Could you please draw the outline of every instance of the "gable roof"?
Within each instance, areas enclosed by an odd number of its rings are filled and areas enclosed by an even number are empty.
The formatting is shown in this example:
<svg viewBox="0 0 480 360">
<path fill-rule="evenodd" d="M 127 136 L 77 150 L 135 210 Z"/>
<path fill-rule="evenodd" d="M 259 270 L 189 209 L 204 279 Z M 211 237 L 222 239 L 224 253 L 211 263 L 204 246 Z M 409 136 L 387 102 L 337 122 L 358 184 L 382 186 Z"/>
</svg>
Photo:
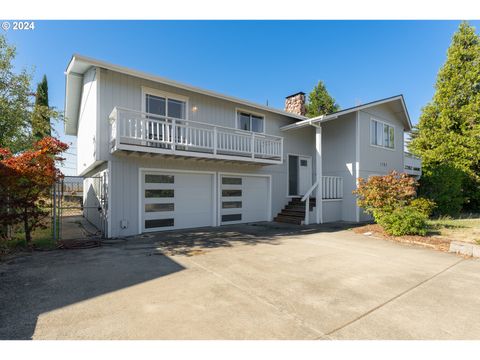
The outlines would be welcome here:
<svg viewBox="0 0 480 360">
<path fill-rule="evenodd" d="M 291 124 L 282 127 L 281 130 L 284 131 L 305 127 L 314 124 L 320 124 L 320 123 L 336 119 L 340 116 L 383 104 L 390 104 L 393 108 L 394 113 L 400 116 L 405 126 L 405 130 L 409 131 L 412 129 L 412 125 L 404 99 L 403 95 L 398 95 L 378 100 L 367 103 L 328 114 L 304 120 Z"/>
<path fill-rule="evenodd" d="M 85 72 L 92 67 L 97 67 L 159 83 L 217 98 L 261 110 L 286 116 L 296 120 L 303 120 L 307 117 L 298 115 L 278 109 L 259 104 L 213 91 L 174 81 L 169 79 L 121 66 L 77 54 L 73 54 L 65 72 L 66 78 L 65 113 L 65 130 L 67 135 L 76 135 L 82 88 L 82 77 Z"/>
</svg>

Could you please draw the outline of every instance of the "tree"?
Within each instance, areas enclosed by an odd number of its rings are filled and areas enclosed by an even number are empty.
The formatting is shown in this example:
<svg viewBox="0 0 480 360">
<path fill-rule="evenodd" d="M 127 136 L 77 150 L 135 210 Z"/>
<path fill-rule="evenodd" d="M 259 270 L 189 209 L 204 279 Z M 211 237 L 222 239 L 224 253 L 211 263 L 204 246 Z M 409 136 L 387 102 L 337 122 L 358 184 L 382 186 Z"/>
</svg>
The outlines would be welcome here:
<svg viewBox="0 0 480 360">
<path fill-rule="evenodd" d="M 61 119 L 61 114 L 54 109 L 48 106 L 48 87 L 44 76 L 45 85 L 41 82 L 37 91 L 38 95 L 35 105 L 33 102 L 33 94 L 31 90 L 31 84 L 32 74 L 28 72 L 24 69 L 17 74 L 13 70 L 13 64 L 16 54 L 16 50 L 14 46 L 8 44 L 4 36 L 0 34 L 0 147 L 7 148 L 13 153 L 16 153 L 31 148 L 35 140 L 38 140 L 41 135 L 50 135 L 50 120 L 47 127 L 47 119 Z M 35 134 L 32 134 L 32 124 L 35 128 Z"/>
<path fill-rule="evenodd" d="M 32 116 L 32 132 L 33 138 L 37 141 L 47 136 L 51 136 L 51 128 L 49 112 L 48 85 L 46 75 L 44 75 L 41 82 L 37 86 L 34 110 Z"/>
<path fill-rule="evenodd" d="M 49 212 L 45 207 L 45 201 L 48 197 L 52 186 L 62 175 L 60 171 L 55 165 L 55 161 L 63 160 L 58 156 L 67 149 L 68 145 L 52 137 L 46 137 L 35 143 L 32 150 L 28 150 L 14 155 L 8 148 L 0 148 L 0 201 L 2 205 L 0 209 L 0 227 L 6 227 L 19 224 L 23 225 L 27 246 L 31 245 L 31 235 L 33 230 L 37 228 L 45 228 L 43 221 Z"/>
<path fill-rule="evenodd" d="M 478 211 L 480 207 L 480 37 L 476 34 L 475 27 L 469 26 L 467 22 L 462 22 L 457 31 L 453 36 L 451 44 L 447 52 L 447 59 L 438 74 L 435 86 L 435 93 L 431 102 L 424 107 L 417 126 L 412 133 L 412 139 L 409 145 L 409 151 L 422 158 L 422 175 L 419 191 L 427 195 L 438 203 L 438 212 L 443 213 L 453 213 L 458 206 L 451 207 L 446 206 L 448 197 L 454 199 L 461 198 L 464 210 Z M 451 183 L 451 176 L 455 176 L 455 181 L 461 180 L 461 186 L 453 186 L 447 189 L 444 184 Z"/>
<path fill-rule="evenodd" d="M 335 99 L 330 96 L 323 81 L 319 81 L 318 83 L 310 93 L 309 96 L 309 100 L 306 106 L 306 116 L 310 118 L 334 112 L 339 110 L 340 106 L 335 102 Z"/>
<path fill-rule="evenodd" d="M 8 148 L 14 152 L 27 148 L 30 139 L 29 130 L 31 114 L 29 110 L 31 105 L 30 98 L 31 93 L 30 88 L 31 75 L 26 70 L 22 70 L 18 75 L 13 72 L 13 63 L 16 53 L 15 47 L 8 44 L 4 36 L 0 34 L 0 147 Z"/>
</svg>

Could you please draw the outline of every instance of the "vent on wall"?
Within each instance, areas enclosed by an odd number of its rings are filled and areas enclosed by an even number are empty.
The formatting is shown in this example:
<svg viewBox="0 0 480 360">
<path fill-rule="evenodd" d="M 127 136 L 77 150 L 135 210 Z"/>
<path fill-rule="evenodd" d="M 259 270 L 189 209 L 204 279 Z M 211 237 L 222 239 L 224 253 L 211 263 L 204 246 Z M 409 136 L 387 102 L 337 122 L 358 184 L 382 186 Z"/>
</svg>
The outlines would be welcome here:
<svg viewBox="0 0 480 360">
<path fill-rule="evenodd" d="M 387 167 L 388 166 L 387 162 L 380 162 L 380 166 L 383 167 Z"/>
</svg>

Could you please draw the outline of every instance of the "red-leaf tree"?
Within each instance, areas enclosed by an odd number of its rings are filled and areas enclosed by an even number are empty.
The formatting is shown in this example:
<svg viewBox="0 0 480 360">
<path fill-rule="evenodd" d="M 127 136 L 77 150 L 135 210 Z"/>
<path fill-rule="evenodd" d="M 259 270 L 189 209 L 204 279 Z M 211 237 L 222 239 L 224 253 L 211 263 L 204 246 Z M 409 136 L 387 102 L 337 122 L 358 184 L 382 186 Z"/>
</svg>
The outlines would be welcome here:
<svg viewBox="0 0 480 360">
<path fill-rule="evenodd" d="M 45 201 L 48 197 L 53 184 L 63 176 L 59 169 L 55 167 L 55 161 L 63 159 L 58 156 L 67 149 L 68 145 L 52 137 L 45 137 L 34 144 L 33 149 L 15 155 L 5 148 L 0 148 L 0 227 L 22 224 L 25 234 L 26 245 L 31 246 L 31 235 L 33 230 L 37 228 L 46 228 L 42 221 L 49 213 L 45 208 Z"/>
</svg>

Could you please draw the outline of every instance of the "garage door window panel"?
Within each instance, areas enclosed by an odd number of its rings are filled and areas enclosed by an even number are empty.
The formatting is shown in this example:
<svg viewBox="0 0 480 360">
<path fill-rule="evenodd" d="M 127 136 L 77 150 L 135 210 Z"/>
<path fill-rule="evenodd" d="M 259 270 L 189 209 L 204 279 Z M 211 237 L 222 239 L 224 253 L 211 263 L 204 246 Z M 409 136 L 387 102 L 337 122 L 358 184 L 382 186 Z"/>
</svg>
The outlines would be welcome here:
<svg viewBox="0 0 480 360">
<path fill-rule="evenodd" d="M 145 177 L 145 183 L 150 184 L 155 184 L 159 183 L 162 184 L 170 184 L 175 182 L 175 178 L 174 175 L 168 175 L 146 174 Z"/>
<path fill-rule="evenodd" d="M 222 189 L 222 197 L 241 197 L 242 195 L 242 190 L 240 189 Z"/>
<path fill-rule="evenodd" d="M 240 221 L 242 220 L 242 214 L 224 214 L 226 215 L 222 215 L 222 222 Z"/>
<path fill-rule="evenodd" d="M 170 212 L 174 211 L 174 203 L 152 203 L 148 204 L 145 204 L 145 212 Z"/>
<path fill-rule="evenodd" d="M 175 222 L 173 218 L 168 218 L 166 219 L 159 219 L 145 220 L 145 228 L 148 229 L 166 227 L 173 227 Z"/>
<path fill-rule="evenodd" d="M 222 185 L 242 185 L 242 178 L 238 177 L 222 177 Z"/>
<path fill-rule="evenodd" d="M 223 201 L 222 204 L 222 208 L 225 209 L 233 209 L 242 208 L 242 202 L 240 201 Z"/>
<path fill-rule="evenodd" d="M 172 189 L 146 189 L 145 192 L 145 198 L 173 198 L 174 196 L 174 190 Z"/>
</svg>

